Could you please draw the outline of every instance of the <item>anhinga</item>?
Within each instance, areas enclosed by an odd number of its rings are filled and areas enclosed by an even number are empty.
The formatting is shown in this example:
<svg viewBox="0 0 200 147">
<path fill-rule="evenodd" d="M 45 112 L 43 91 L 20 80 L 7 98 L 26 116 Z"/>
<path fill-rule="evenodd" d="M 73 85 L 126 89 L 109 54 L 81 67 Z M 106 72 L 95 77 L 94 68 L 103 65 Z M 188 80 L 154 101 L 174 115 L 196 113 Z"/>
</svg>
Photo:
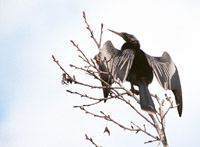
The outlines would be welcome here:
<svg viewBox="0 0 200 147">
<path fill-rule="evenodd" d="M 113 79 L 120 79 L 123 83 L 125 80 L 130 82 L 132 91 L 136 93 L 133 86 L 134 85 L 138 86 L 139 90 L 140 101 L 141 109 L 150 113 L 155 113 L 156 111 L 152 98 L 148 89 L 148 85 L 152 82 L 153 78 L 153 73 L 154 73 L 160 85 L 166 90 L 168 89 L 173 91 L 175 98 L 179 115 L 180 117 L 182 114 L 182 94 L 180 81 L 178 71 L 175 65 L 170 56 L 166 51 L 161 57 L 154 57 L 147 54 L 140 49 L 140 44 L 138 40 L 134 36 L 127 33 L 120 33 L 110 30 L 108 30 L 118 35 L 124 39 L 125 43 L 122 45 L 121 50 L 116 49 L 111 42 L 112 41 L 107 41 L 100 50 L 100 57 L 102 61 L 100 65 L 99 64 L 99 69 L 104 72 L 108 72 L 112 74 L 111 75 L 104 73 L 100 74 L 101 78 L 109 84 L 112 85 L 114 81 Z M 110 90 L 108 86 L 103 82 L 102 83 L 103 87 L 104 86 L 108 88 L 103 88 L 104 97 L 108 97 Z"/>
</svg>

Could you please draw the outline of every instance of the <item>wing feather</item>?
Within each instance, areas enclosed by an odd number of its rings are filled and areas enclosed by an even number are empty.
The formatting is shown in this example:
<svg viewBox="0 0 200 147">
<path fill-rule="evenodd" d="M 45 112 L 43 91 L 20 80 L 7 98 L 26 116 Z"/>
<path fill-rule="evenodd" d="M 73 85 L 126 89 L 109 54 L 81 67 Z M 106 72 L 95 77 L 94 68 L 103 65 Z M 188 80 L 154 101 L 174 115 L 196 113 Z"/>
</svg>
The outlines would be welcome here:
<svg viewBox="0 0 200 147">
<path fill-rule="evenodd" d="M 172 60 L 170 56 L 167 52 L 164 52 L 162 56 L 160 57 L 154 57 L 147 54 L 146 55 L 149 65 L 151 66 L 156 77 L 160 85 L 166 90 L 168 89 L 173 91 L 173 92 L 175 96 L 176 102 L 178 106 L 179 117 L 182 113 L 182 92 L 181 87 L 180 80 L 177 68 L 173 61 Z"/>
<path fill-rule="evenodd" d="M 99 55 L 101 59 L 101 64 L 99 65 L 99 69 L 104 72 L 108 72 L 108 74 L 104 73 L 101 73 L 100 75 L 102 79 L 111 85 L 114 82 L 113 77 L 114 79 L 118 79 L 122 82 L 124 82 L 125 81 L 132 66 L 132 65 L 134 58 L 134 51 L 129 49 L 123 50 L 119 50 L 114 47 L 111 41 L 106 41 L 103 46 L 100 50 Z M 104 89 L 104 97 L 107 97 L 108 95 L 108 88 L 106 89 Z M 105 86 L 105 85 L 102 81 L 102 85 Z"/>
<path fill-rule="evenodd" d="M 125 81 L 132 66 L 132 63 L 134 59 L 134 51 L 129 49 L 123 50 L 119 50 L 114 47 L 111 41 L 107 41 L 100 50 L 100 55 L 102 62 L 103 66 L 106 67 L 106 70 L 103 71 L 108 72 L 110 72 L 113 77 L 113 78 L 118 79 L 123 82 Z M 111 76 L 110 77 L 111 79 Z"/>
<path fill-rule="evenodd" d="M 112 74 L 112 76 L 116 79 L 120 79 L 121 82 L 124 82 L 125 81 L 132 66 L 133 61 L 134 57 L 134 52 L 131 50 L 127 49 L 123 51 L 119 51 L 118 53 L 114 55 L 110 62 L 111 62 L 111 68 L 109 70 Z"/>
</svg>

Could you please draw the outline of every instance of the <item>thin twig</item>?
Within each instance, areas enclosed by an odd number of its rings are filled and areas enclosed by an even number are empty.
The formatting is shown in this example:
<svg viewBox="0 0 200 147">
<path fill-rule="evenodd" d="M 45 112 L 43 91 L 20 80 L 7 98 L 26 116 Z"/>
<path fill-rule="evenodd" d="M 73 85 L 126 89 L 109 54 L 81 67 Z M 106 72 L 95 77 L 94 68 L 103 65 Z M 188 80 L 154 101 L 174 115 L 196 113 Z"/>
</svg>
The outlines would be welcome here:
<svg viewBox="0 0 200 147">
<path fill-rule="evenodd" d="M 53 56 L 55 55 L 52 55 L 53 60 L 60 68 L 64 73 L 67 73 L 64 68 L 60 65 L 58 60 L 55 60 L 57 59 Z"/>
<path fill-rule="evenodd" d="M 81 53 L 84 57 L 85 60 L 89 63 L 90 63 L 88 59 L 84 53 L 82 51 L 77 44 L 75 44 L 73 40 L 70 40 L 73 45 L 77 48 L 80 53 L 81 51 Z"/>
<path fill-rule="evenodd" d="M 86 135 L 85 133 L 86 140 L 88 140 L 96 147 L 102 147 L 100 146 L 99 146 L 94 142 L 92 138 L 88 137 L 87 133 Z"/>
<path fill-rule="evenodd" d="M 98 48 L 102 47 L 101 46 L 101 43 L 103 31 L 103 24 L 102 22 L 101 27 L 100 40 L 98 46 L 99 44 Z"/>
<path fill-rule="evenodd" d="M 125 126 L 121 124 L 117 121 L 116 122 L 113 118 L 112 119 L 110 115 L 107 115 L 102 111 L 99 112 L 104 115 L 100 115 L 90 112 L 83 107 L 79 106 L 75 106 L 75 108 L 79 108 L 85 112 L 87 114 L 89 114 L 95 117 L 103 118 L 104 119 L 108 121 L 112 122 L 122 128 L 122 129 L 136 132 L 136 133 L 140 131 L 153 138 L 158 140 L 158 137 L 157 136 L 153 136 L 152 134 L 148 132 L 144 129 L 143 129 L 138 126 L 134 124 L 137 128 L 138 129 L 134 129 L 134 127 L 132 127 L 130 128 Z M 133 122 L 132 123 L 133 125 Z"/>
<path fill-rule="evenodd" d="M 90 27 L 90 26 L 87 21 L 86 16 L 84 10 L 83 13 L 83 17 L 87 26 L 86 28 L 88 29 L 91 35 L 92 40 L 93 39 L 99 49 L 100 46 L 97 41 L 93 34 L 93 32 Z"/>
<path fill-rule="evenodd" d="M 103 101 L 108 99 L 112 99 L 114 97 L 102 98 L 96 98 L 89 96 L 86 94 L 82 94 L 78 92 L 76 92 L 69 90 L 65 90 L 69 93 L 79 95 L 80 97 L 84 97 L 92 100 L 99 101 Z"/>
</svg>

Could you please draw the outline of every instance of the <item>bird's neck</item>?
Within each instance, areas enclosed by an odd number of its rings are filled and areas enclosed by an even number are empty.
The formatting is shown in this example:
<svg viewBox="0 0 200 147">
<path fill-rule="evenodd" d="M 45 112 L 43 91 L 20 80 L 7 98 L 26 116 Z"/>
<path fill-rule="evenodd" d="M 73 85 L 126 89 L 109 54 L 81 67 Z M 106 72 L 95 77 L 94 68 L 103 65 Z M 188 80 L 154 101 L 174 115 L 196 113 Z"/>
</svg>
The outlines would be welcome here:
<svg viewBox="0 0 200 147">
<path fill-rule="evenodd" d="M 139 50 L 140 50 L 140 44 L 139 43 L 135 43 L 128 42 L 124 43 L 121 49 L 122 50 L 128 49 L 132 49 L 136 51 Z"/>
</svg>

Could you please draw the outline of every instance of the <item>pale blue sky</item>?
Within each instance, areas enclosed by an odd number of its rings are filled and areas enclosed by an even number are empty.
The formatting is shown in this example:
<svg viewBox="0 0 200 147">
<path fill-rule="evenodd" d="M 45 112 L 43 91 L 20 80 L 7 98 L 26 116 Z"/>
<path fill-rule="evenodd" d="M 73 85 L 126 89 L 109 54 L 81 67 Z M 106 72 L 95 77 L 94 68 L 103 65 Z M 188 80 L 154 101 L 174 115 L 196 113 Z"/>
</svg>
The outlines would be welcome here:
<svg viewBox="0 0 200 147">
<path fill-rule="evenodd" d="M 171 111 L 167 118 L 167 135 L 170 146 L 195 146 L 199 144 L 199 134 L 200 129 L 199 125 L 200 119 L 199 115 L 200 109 L 199 105 L 200 101 L 199 91 L 200 73 L 199 65 L 200 11 L 200 2 L 196 0 L 175 0 L 171 1 L 149 0 L 109 0 L 111 1 L 74 0 L 70 1 L 66 0 L 31 0 L 27 1 L 23 0 L 0 0 L 0 64 L 1 68 L 0 77 L 0 146 L 5 147 L 64 147 L 68 146 L 73 147 L 81 146 L 85 147 L 92 146 L 89 142 L 85 140 L 84 135 L 86 133 L 99 143 L 99 145 L 112 147 L 147 146 L 156 146 L 157 144 L 144 145 L 143 142 L 148 140 L 149 138 L 142 134 L 136 135 L 120 129 L 114 125 L 108 123 L 111 133 L 110 137 L 102 133 L 107 122 L 86 115 L 80 111 L 73 108 L 73 106 L 84 102 L 81 98 L 65 93 L 66 89 L 76 90 L 78 88 L 83 91 L 102 97 L 102 91 L 94 91 L 80 87 L 73 86 L 65 87 L 60 82 L 62 73 L 52 60 L 51 55 L 54 54 L 59 61 L 67 70 L 73 74 L 74 70 L 70 69 L 69 64 L 72 63 L 79 65 L 83 63 L 77 57 L 78 53 L 68 40 L 73 39 L 84 51 L 91 59 L 98 51 L 94 43 L 89 36 L 90 35 L 86 29 L 82 16 L 82 11 L 85 11 L 89 22 L 96 35 L 99 33 L 101 23 L 104 23 L 103 43 L 107 40 L 111 40 L 117 48 L 121 47 L 123 40 L 107 31 L 108 28 L 118 31 L 128 32 L 135 35 L 140 41 L 142 49 L 149 54 L 159 56 L 165 51 L 169 52 L 177 66 L 180 74 L 183 92 L 183 117 L 179 118 L 176 110 Z M 139 119 L 120 103 L 113 101 L 98 106 L 95 111 L 104 110 L 116 118 L 121 122 L 128 124 L 132 120 L 139 121 L 139 125 L 144 123 Z M 150 87 L 151 93 L 157 93 L 162 97 L 163 91 L 155 80 Z M 78 74 L 79 79 L 94 83 L 93 79 L 84 74 Z"/>
</svg>

